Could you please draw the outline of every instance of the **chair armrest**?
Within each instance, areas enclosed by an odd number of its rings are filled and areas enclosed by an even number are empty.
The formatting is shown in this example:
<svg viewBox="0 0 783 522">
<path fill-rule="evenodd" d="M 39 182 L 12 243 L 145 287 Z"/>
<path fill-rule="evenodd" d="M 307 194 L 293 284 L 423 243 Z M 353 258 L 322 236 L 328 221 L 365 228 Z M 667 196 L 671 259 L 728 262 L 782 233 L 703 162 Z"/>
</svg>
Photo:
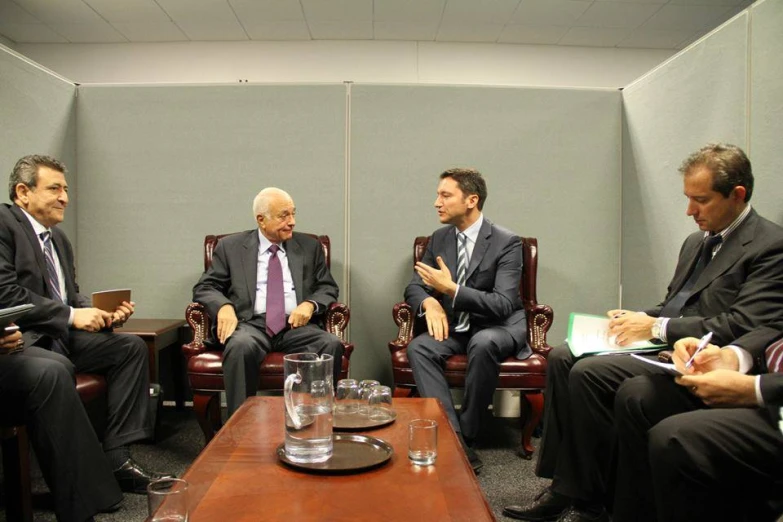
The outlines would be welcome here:
<svg viewBox="0 0 783 522">
<path fill-rule="evenodd" d="M 347 344 L 346 335 L 346 331 L 350 318 L 350 310 L 347 305 L 337 302 L 331 304 L 326 311 L 324 325 L 326 330 L 339 338 L 343 344 Z"/>
<path fill-rule="evenodd" d="M 189 304 L 186 309 L 186 320 L 193 332 L 193 340 L 189 343 L 182 346 L 183 353 L 187 359 L 206 351 L 205 341 L 209 338 L 209 316 L 202 304 L 193 302 Z"/>
<path fill-rule="evenodd" d="M 547 357 L 552 348 L 547 344 L 546 335 L 553 323 L 553 310 L 549 305 L 537 304 L 527 311 L 528 333 L 528 342 L 533 352 L 541 355 Z"/>
<path fill-rule="evenodd" d="M 398 326 L 398 333 L 396 338 L 388 343 L 389 348 L 392 353 L 405 349 L 411 340 L 413 335 L 413 330 L 415 322 L 414 314 L 410 306 L 405 302 L 401 302 L 394 305 L 392 313 L 395 324 Z"/>
</svg>

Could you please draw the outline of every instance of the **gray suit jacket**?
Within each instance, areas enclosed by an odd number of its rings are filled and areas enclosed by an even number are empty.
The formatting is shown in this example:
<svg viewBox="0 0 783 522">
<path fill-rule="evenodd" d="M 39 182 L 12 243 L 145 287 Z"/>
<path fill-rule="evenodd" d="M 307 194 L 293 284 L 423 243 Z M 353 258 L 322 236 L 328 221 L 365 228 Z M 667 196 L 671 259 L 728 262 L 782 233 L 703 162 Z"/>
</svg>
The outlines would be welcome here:
<svg viewBox="0 0 783 522">
<path fill-rule="evenodd" d="M 405 300 L 415 310 L 420 310 L 421 303 L 428 297 L 436 297 L 442 305 L 449 319 L 450 327 L 454 326 L 455 312 L 469 312 L 472 331 L 489 327 L 499 327 L 508 331 L 516 342 L 517 358 L 524 359 L 532 353 L 526 341 L 526 321 L 524 309 L 519 293 L 519 288 L 522 272 L 522 251 L 520 238 L 511 232 L 490 222 L 485 217 L 467 269 L 465 285 L 460 288 L 455 299 L 437 293 L 430 287 L 426 286 L 416 272 L 405 291 Z M 437 268 L 436 256 L 441 256 L 455 278 L 457 270 L 457 243 L 455 226 L 447 226 L 434 231 L 421 262 Z"/>
<path fill-rule="evenodd" d="M 226 304 L 233 304 L 239 321 L 247 321 L 253 318 L 256 294 L 258 250 L 259 246 L 258 229 L 254 229 L 221 238 L 213 252 L 212 265 L 203 275 L 193 289 L 193 300 L 204 305 L 214 322 L 220 308 Z M 294 232 L 293 237 L 282 244 L 287 256 L 298 303 L 305 301 L 314 301 L 318 306 L 318 314 L 314 314 L 311 322 L 320 322 L 320 317 L 337 298 L 339 290 L 329 271 L 321 245 L 317 240 L 305 234 Z"/>
<path fill-rule="evenodd" d="M 683 308 L 681 317 L 670 319 L 667 326 L 667 341 L 671 344 L 683 337 L 692 336 L 699 337 L 711 330 L 714 335 L 712 343 L 725 345 L 762 325 L 773 326 L 783 326 L 783 228 L 759 216 L 753 209 L 747 218 L 728 238 L 700 276 L 694 287 L 693 292 Z M 696 232 L 688 237 L 683 244 L 676 269 L 665 299 L 656 307 L 645 312 L 656 318 L 665 304 L 677 294 L 687 280 L 691 266 L 702 245 L 703 232 Z"/>
<path fill-rule="evenodd" d="M 74 257 L 71 244 L 63 232 L 57 227 L 52 227 L 52 241 L 64 273 L 68 304 L 52 299 L 49 288 L 46 263 L 39 241 L 30 222 L 17 205 L 2 204 L 0 208 L 0 302 L 4 308 L 29 303 L 35 304 L 34 308 L 17 321 L 22 331 L 26 345 L 34 345 L 43 336 L 68 340 L 68 321 L 71 306 L 76 308 L 90 306 L 90 300 L 80 295 L 75 276 Z"/>
</svg>

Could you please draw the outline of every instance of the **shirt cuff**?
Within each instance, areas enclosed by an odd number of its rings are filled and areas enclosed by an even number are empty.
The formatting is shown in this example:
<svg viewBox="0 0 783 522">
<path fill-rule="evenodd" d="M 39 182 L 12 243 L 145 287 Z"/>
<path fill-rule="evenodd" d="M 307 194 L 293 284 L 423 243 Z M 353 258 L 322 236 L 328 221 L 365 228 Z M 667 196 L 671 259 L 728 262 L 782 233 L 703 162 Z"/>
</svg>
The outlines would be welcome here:
<svg viewBox="0 0 783 522">
<path fill-rule="evenodd" d="M 729 345 L 724 348 L 733 350 L 736 354 L 738 358 L 739 362 L 739 366 L 738 371 L 743 374 L 748 374 L 753 366 L 753 356 L 747 351 L 740 347 L 733 345 Z"/>
<path fill-rule="evenodd" d="M 70 310 L 69 315 L 68 323 L 68 327 L 70 327 L 73 325 L 74 317 L 74 309 L 73 307 L 69 307 Z"/>
<path fill-rule="evenodd" d="M 318 303 L 312 300 L 305 300 L 308 302 L 312 303 L 314 306 L 314 310 L 313 314 L 315 315 L 319 314 L 319 307 Z"/>
<path fill-rule="evenodd" d="M 456 300 L 458 293 L 461 287 L 461 285 L 457 285 L 453 298 L 453 300 Z"/>
<path fill-rule="evenodd" d="M 669 318 L 659 318 L 656 320 L 660 320 L 660 333 L 659 337 L 664 343 L 668 342 L 667 339 L 667 327 L 669 320 Z"/>
<path fill-rule="evenodd" d="M 757 402 L 760 407 L 764 407 L 765 405 L 761 391 L 761 386 L 760 384 L 761 378 L 760 374 L 755 377 L 755 390 L 756 398 Z"/>
</svg>

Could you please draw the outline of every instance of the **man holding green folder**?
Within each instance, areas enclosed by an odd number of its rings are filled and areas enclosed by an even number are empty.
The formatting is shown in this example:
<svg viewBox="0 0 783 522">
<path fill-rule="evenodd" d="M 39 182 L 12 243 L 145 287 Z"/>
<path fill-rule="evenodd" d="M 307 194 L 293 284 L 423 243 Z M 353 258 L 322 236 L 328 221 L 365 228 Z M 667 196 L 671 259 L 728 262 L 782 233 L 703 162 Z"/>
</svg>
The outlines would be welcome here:
<svg viewBox="0 0 783 522">
<path fill-rule="evenodd" d="M 609 331 L 619 346 L 657 338 L 669 345 L 684 337 L 700 337 L 713 331 L 713 343 L 723 345 L 763 324 L 774 326 L 783 313 L 783 229 L 758 215 L 749 204 L 753 189 L 753 176 L 750 161 L 740 148 L 726 144 L 710 144 L 689 156 L 679 169 L 683 175 L 684 193 L 688 200 L 686 214 L 694 219 L 700 230 L 689 236 L 683 243 L 675 272 L 664 299 L 659 305 L 644 311 L 609 310 Z M 616 442 L 613 405 L 615 393 L 625 379 L 638 375 L 666 374 L 664 370 L 630 357 L 618 356 L 574 358 L 568 345 L 555 348 L 549 355 L 546 397 L 545 425 L 536 474 L 554 480 L 533 502 L 522 506 L 508 506 L 504 512 L 509 517 L 532 521 L 560 520 L 572 522 L 609 520 L 605 507 L 613 492 L 612 480 Z"/>
</svg>

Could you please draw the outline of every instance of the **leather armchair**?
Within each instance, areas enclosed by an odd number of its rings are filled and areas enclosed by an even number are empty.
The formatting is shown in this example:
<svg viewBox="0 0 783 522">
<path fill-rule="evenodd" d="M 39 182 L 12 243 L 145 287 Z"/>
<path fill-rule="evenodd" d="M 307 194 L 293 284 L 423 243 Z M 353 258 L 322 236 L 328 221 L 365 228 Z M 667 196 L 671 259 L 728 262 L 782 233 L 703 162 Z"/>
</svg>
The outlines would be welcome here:
<svg viewBox="0 0 783 522">
<path fill-rule="evenodd" d="M 543 390 L 546 385 L 547 356 L 551 349 L 546 340 L 546 335 L 553 322 L 553 312 L 552 307 L 537 303 L 536 288 L 538 250 L 536 238 L 521 238 L 523 253 L 523 272 L 519 290 L 527 316 L 527 340 L 533 352 L 529 359 L 519 360 L 512 356 L 501 363 L 498 390 L 520 390 L 522 434 L 522 445 L 519 453 L 523 458 L 532 459 L 533 448 L 531 442 L 532 432 L 540 421 L 543 413 Z M 410 396 L 416 394 L 416 387 L 406 350 L 413 336 L 426 331 L 426 322 L 417 316 L 407 303 L 401 302 L 393 307 L 393 318 L 399 329 L 397 337 L 388 344 L 391 354 L 396 396 Z M 467 364 L 467 355 L 458 355 L 447 358 L 445 369 L 445 376 L 450 386 L 456 388 L 464 387 Z M 419 261 L 423 256 L 430 238 L 421 235 L 414 240 L 413 263 Z"/>
<path fill-rule="evenodd" d="M 186 319 L 193 332 L 193 341 L 182 346 L 183 353 L 187 361 L 187 373 L 193 396 L 194 409 L 200 426 L 207 442 L 211 440 L 215 433 L 222 425 L 219 398 L 224 386 L 222 365 L 223 361 L 223 347 L 211 336 L 210 319 L 204 307 L 199 303 L 190 303 L 186 309 Z M 344 303 L 333 303 L 325 313 L 324 320 L 324 328 L 338 337 L 343 342 L 344 352 L 342 363 L 341 378 L 347 377 L 350 360 L 354 345 L 346 342 L 345 332 L 350 318 L 350 310 Z M 273 352 L 268 354 L 259 369 L 259 390 L 283 390 L 283 352 Z M 211 266 L 213 251 L 219 240 L 229 234 L 222 235 L 206 235 L 204 242 L 204 265 L 205 271 Z M 320 242 L 324 250 L 327 266 L 330 266 L 330 238 L 325 235 L 319 236 L 308 234 Z"/>
</svg>

